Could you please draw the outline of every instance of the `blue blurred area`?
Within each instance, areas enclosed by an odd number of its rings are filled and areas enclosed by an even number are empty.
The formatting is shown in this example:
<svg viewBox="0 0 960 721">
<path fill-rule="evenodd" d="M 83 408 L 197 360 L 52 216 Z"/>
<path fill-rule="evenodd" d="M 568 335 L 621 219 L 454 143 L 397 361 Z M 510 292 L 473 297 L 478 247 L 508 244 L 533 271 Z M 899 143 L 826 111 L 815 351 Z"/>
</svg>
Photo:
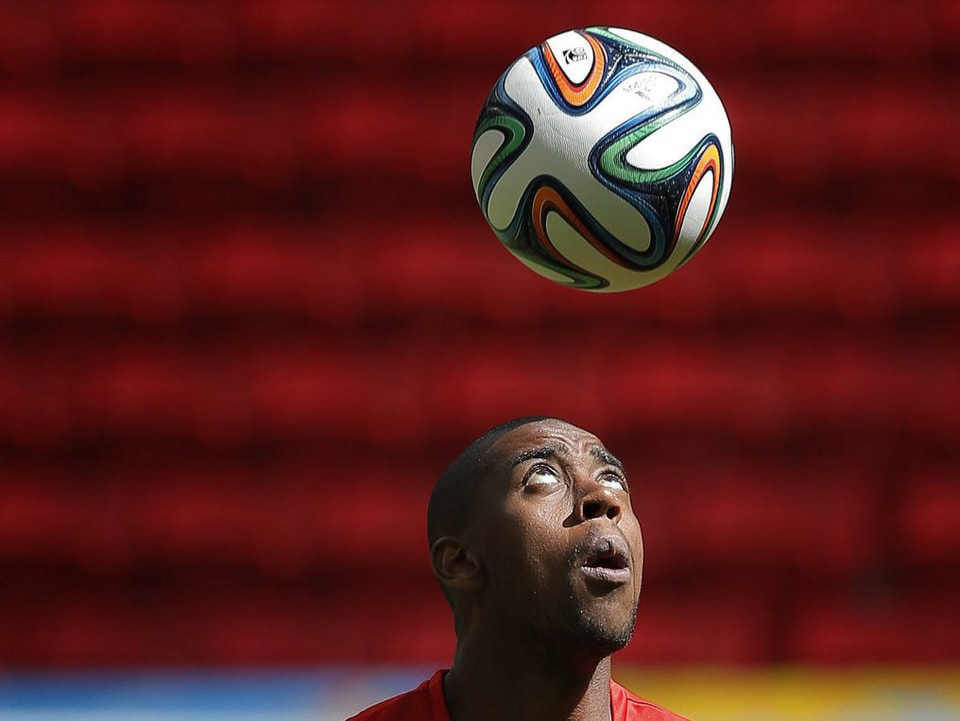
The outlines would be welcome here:
<svg viewBox="0 0 960 721">
<path fill-rule="evenodd" d="M 363 667 L 358 666 L 302 670 L 215 670 L 59 672 L 10 673 L 0 677 L 0 721 L 191 721 L 195 719 L 229 719 L 233 721 L 341 721 L 367 706 L 418 685 L 434 671 L 427 667 Z M 623 666 L 614 675 L 632 690 L 698 721 L 958 721 L 960 717 L 960 668 L 850 668 L 822 669 L 795 667 L 735 670 L 716 668 L 650 668 Z"/>
<path fill-rule="evenodd" d="M 412 669 L 326 669 L 322 670 L 233 671 L 185 670 L 168 671 L 26 672 L 4 674 L 0 679 L 0 720 L 25 719 L 51 721 L 71 721 L 113 719 L 148 719 L 153 720 L 227 718 L 238 720 L 271 718 L 280 721 L 342 719 L 374 702 L 413 687 L 429 675 L 432 671 Z"/>
</svg>

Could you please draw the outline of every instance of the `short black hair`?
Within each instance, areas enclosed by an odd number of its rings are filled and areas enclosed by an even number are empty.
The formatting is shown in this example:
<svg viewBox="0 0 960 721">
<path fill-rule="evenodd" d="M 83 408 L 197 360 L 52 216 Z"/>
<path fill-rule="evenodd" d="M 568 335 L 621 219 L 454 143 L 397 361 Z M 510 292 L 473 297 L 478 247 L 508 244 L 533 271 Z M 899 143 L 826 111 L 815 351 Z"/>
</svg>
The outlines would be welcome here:
<svg viewBox="0 0 960 721">
<path fill-rule="evenodd" d="M 427 510 L 427 537 L 431 547 L 438 538 L 460 532 L 464 527 L 470 503 L 477 480 L 487 468 L 486 453 L 495 442 L 505 434 L 526 424 L 553 419 L 549 416 L 529 415 L 509 420 L 492 428 L 473 441 L 440 475 L 432 491 Z"/>
</svg>

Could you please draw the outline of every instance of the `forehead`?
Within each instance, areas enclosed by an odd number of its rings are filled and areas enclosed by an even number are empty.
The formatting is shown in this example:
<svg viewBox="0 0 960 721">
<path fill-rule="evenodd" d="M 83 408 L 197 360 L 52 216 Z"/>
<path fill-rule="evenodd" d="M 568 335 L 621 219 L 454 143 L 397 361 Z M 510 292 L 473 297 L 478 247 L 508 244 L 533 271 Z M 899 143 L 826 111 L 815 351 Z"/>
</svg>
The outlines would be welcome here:
<svg viewBox="0 0 960 721">
<path fill-rule="evenodd" d="M 589 456 L 593 449 L 603 448 L 603 444 L 594 434 L 566 422 L 556 419 L 545 419 L 525 424 L 506 433 L 493 443 L 489 450 L 491 461 L 496 465 L 512 462 L 525 452 L 545 447 L 555 447 L 575 457 L 580 455 Z"/>
</svg>

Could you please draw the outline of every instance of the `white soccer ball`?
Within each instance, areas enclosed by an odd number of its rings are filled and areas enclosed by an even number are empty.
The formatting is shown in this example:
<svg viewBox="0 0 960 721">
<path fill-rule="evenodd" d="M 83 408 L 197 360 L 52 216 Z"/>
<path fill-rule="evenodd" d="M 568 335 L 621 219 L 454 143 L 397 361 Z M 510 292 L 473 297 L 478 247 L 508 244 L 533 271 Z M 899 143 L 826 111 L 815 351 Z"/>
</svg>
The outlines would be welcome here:
<svg viewBox="0 0 960 721">
<path fill-rule="evenodd" d="M 550 280 L 585 290 L 615 292 L 642 287 L 663 278 L 689 260 L 713 233 L 729 199 L 734 163 L 730 123 L 718 95 L 702 73 L 678 51 L 647 35 L 620 28 L 590 27 L 557 34 L 518 58 L 500 77 L 481 110 L 473 138 L 471 168 L 474 189 L 484 215 L 502 244 L 525 265 Z"/>
</svg>

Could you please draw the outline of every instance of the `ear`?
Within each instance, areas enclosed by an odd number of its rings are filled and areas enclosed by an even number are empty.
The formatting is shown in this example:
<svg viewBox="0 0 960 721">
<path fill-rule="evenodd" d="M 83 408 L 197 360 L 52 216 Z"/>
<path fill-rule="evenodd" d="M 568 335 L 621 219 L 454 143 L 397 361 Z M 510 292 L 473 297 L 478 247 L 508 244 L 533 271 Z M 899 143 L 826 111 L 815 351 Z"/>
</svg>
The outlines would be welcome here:
<svg viewBox="0 0 960 721">
<path fill-rule="evenodd" d="M 482 569 L 479 561 L 460 539 L 448 536 L 437 539 L 431 548 L 431 565 L 434 573 L 442 584 L 448 589 L 455 592 L 475 590 L 480 588 L 482 584 Z"/>
</svg>

